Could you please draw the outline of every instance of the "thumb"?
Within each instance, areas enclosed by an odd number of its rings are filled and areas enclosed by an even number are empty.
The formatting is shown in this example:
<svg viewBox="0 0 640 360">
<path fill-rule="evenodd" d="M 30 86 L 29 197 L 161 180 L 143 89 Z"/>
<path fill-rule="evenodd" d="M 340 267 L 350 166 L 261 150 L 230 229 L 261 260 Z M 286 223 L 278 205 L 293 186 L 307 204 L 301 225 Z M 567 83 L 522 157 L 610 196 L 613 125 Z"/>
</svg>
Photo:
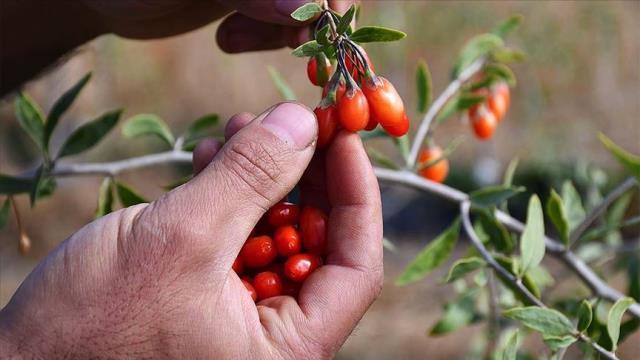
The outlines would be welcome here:
<svg viewBox="0 0 640 360">
<path fill-rule="evenodd" d="M 288 194 L 298 182 L 313 155 L 317 130 L 315 116 L 307 107 L 294 103 L 281 103 L 260 115 L 231 138 L 216 155 L 209 165 L 191 181 L 160 198 L 145 209 L 137 221 L 143 222 L 150 218 L 154 233 L 166 234 L 165 238 L 180 250 L 211 256 L 212 252 L 222 255 L 220 265 L 230 265 L 252 229 L 266 211 Z"/>
</svg>

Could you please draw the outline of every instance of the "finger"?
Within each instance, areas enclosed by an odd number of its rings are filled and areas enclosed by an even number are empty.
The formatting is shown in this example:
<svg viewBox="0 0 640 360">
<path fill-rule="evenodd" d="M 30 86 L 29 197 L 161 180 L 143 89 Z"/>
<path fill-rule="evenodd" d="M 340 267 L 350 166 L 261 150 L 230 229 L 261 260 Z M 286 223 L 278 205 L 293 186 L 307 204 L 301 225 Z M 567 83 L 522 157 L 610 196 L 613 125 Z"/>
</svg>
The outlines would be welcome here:
<svg viewBox="0 0 640 360">
<path fill-rule="evenodd" d="M 256 117 L 254 114 L 247 112 L 243 112 L 234 115 L 229 119 L 225 127 L 224 134 L 226 142 L 236 133 L 243 128 L 248 124 Z"/>
<path fill-rule="evenodd" d="M 229 7 L 250 18 L 265 22 L 282 25 L 293 26 L 304 26 L 305 23 L 300 22 L 291 17 L 291 13 L 303 5 L 313 1 L 309 0 L 246 0 L 242 1 L 232 0 L 221 0 L 221 3 Z"/>
<path fill-rule="evenodd" d="M 230 53 L 276 49 L 287 46 L 294 47 L 308 40 L 310 32 L 307 27 L 291 27 L 264 22 L 250 18 L 240 13 L 234 13 L 223 20 L 217 31 L 216 38 L 219 47 L 225 52 Z"/>
<path fill-rule="evenodd" d="M 192 163 L 194 176 L 195 175 L 199 174 L 213 159 L 222 146 L 222 144 L 217 139 L 211 138 L 205 138 L 198 143 L 195 148 L 193 152 L 193 158 Z"/>
<path fill-rule="evenodd" d="M 322 328 L 333 336 L 322 339 L 329 347 L 338 346 L 344 341 L 367 309 L 379 293 L 382 285 L 382 220 L 379 187 L 368 158 L 357 134 L 340 132 L 326 153 L 326 185 L 331 208 L 328 224 L 328 250 L 327 263 L 311 275 L 301 290 L 299 303 L 309 322 L 308 327 L 317 331 Z"/>
<path fill-rule="evenodd" d="M 209 264 L 213 255 L 217 256 L 216 266 L 228 269 L 252 229 L 266 210 L 285 196 L 297 183 L 313 154 L 317 129 L 315 117 L 309 109 L 295 103 L 282 103 L 262 114 L 234 135 L 220 150 L 209 165 L 194 179 L 181 187 L 166 194 L 146 208 L 138 219 L 140 223 L 144 223 L 159 235 L 163 235 L 175 251 L 185 251 L 194 257 L 192 262 L 197 263 L 196 257 Z M 221 241 L 210 241 L 214 236 Z"/>
</svg>

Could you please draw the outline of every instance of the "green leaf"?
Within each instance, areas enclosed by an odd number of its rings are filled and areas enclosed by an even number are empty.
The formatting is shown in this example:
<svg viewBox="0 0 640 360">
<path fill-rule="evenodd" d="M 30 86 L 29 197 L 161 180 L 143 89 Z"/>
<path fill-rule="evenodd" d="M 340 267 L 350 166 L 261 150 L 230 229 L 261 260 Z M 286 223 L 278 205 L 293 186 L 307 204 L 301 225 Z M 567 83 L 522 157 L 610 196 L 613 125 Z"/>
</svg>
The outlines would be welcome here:
<svg viewBox="0 0 640 360">
<path fill-rule="evenodd" d="M 573 231 L 584 219 L 586 215 L 585 212 L 580 195 L 571 182 L 568 180 L 563 183 L 561 194 L 562 200 L 563 205 L 570 231 Z"/>
<path fill-rule="evenodd" d="M 494 61 L 504 64 L 520 62 L 526 61 L 527 57 L 525 53 L 520 50 L 503 48 L 502 49 L 498 49 L 492 52 L 491 56 Z"/>
<path fill-rule="evenodd" d="M 219 116 L 216 114 L 208 114 L 199 118 L 193 122 L 183 135 L 185 145 L 199 140 L 209 135 L 213 135 L 213 130 L 218 124 L 219 120 Z"/>
<path fill-rule="evenodd" d="M 518 329 L 510 336 L 502 353 L 502 360 L 517 360 L 517 351 L 519 347 L 520 341 L 519 331 Z"/>
<path fill-rule="evenodd" d="M 54 178 L 49 174 L 47 170 L 40 167 L 37 172 L 32 183 L 32 186 L 30 190 L 30 200 L 32 208 L 38 200 L 44 197 L 50 196 L 54 191 L 56 187 L 56 183 Z"/>
<path fill-rule="evenodd" d="M 464 293 L 455 301 L 445 305 L 443 317 L 434 325 L 430 332 L 430 336 L 443 335 L 452 332 L 473 322 L 477 317 L 475 308 L 477 295 L 478 293 L 477 289 L 472 289 Z"/>
<path fill-rule="evenodd" d="M 466 258 L 460 259 L 454 263 L 450 269 L 446 278 L 443 282 L 450 283 L 460 278 L 469 273 L 485 266 L 486 266 L 486 262 L 482 259 L 475 256 Z"/>
<path fill-rule="evenodd" d="M 536 284 L 536 287 L 545 287 L 552 286 L 555 282 L 555 280 L 545 267 L 541 265 L 532 268 L 525 274 L 529 277 L 532 282 Z"/>
<path fill-rule="evenodd" d="M 484 69 L 484 73 L 488 76 L 496 78 L 506 82 L 508 86 L 512 87 L 516 85 L 516 78 L 514 72 L 510 68 L 503 64 L 487 64 Z"/>
<path fill-rule="evenodd" d="M 507 254 L 511 253 L 515 245 L 511 235 L 503 224 L 496 219 L 490 211 L 477 211 L 477 220 L 474 227 L 478 235 L 483 242 L 484 243 L 493 245 L 494 248 L 499 251 Z"/>
<path fill-rule="evenodd" d="M 51 135 L 55 129 L 62 115 L 68 110 L 75 100 L 78 95 L 90 79 L 92 75 L 90 71 L 84 76 L 74 85 L 69 89 L 59 98 L 57 100 L 50 111 L 48 115 L 44 130 L 44 144 L 48 145 Z"/>
<path fill-rule="evenodd" d="M 77 129 L 67 138 L 62 147 L 58 156 L 58 158 L 77 154 L 89 149 L 98 143 L 117 123 L 123 110 L 115 110 L 105 113 L 94 120 L 83 125 Z"/>
<path fill-rule="evenodd" d="M 309 57 L 317 55 L 323 51 L 323 46 L 319 44 L 316 40 L 311 40 L 299 46 L 292 51 L 292 55 L 299 57 Z"/>
<path fill-rule="evenodd" d="M 493 186 L 487 187 L 474 191 L 469 194 L 469 199 L 474 206 L 484 208 L 494 207 L 502 203 L 512 197 L 524 191 L 524 187 L 505 187 L 500 185 L 498 186 Z"/>
<path fill-rule="evenodd" d="M 16 118 L 21 126 L 36 144 L 41 152 L 46 153 L 47 149 L 44 140 L 44 118 L 41 110 L 35 101 L 26 94 L 24 93 L 19 93 L 15 101 L 15 106 Z"/>
<path fill-rule="evenodd" d="M 391 169 L 397 170 L 400 168 L 394 161 L 389 158 L 383 153 L 371 148 L 369 148 L 368 150 L 367 148 L 367 153 L 372 160 L 378 164 L 386 168 Z"/>
<path fill-rule="evenodd" d="M 574 343 L 577 339 L 573 336 L 568 335 L 560 337 L 552 336 L 543 336 L 543 340 L 548 347 L 554 352 L 556 352 L 561 349 L 565 348 Z"/>
<path fill-rule="evenodd" d="M 631 305 L 635 304 L 634 299 L 627 297 L 617 300 L 611 308 L 608 313 L 607 320 L 607 332 L 612 343 L 612 348 L 611 350 L 615 352 L 616 351 L 620 333 L 620 326 L 622 318 L 624 313 Z"/>
<path fill-rule="evenodd" d="M 405 161 L 408 159 L 410 150 L 409 147 L 409 138 L 406 134 L 400 137 L 393 137 L 392 139 L 402 157 Z"/>
<path fill-rule="evenodd" d="M 98 201 L 96 213 L 94 218 L 98 218 L 106 215 L 112 212 L 113 208 L 113 191 L 112 180 L 110 177 L 106 177 L 101 184 L 99 191 Z"/>
<path fill-rule="evenodd" d="M 479 58 L 488 54 L 492 51 L 503 46 L 503 40 L 495 34 L 485 33 L 476 36 L 469 40 L 465 45 L 458 56 L 452 72 L 452 77 L 455 79 L 470 65 Z"/>
<path fill-rule="evenodd" d="M 351 28 L 351 22 L 353 21 L 356 10 L 356 8 L 355 4 L 352 4 L 350 8 L 347 11 L 342 17 L 339 22 L 337 26 L 337 33 L 340 34 L 344 34 L 347 30 Z"/>
<path fill-rule="evenodd" d="M 303 5 L 291 13 L 291 17 L 299 21 L 303 22 L 311 19 L 323 12 L 322 7 L 316 3 L 312 2 Z"/>
<path fill-rule="evenodd" d="M 511 160 L 508 165 L 505 171 L 502 184 L 506 187 L 511 187 L 513 184 L 513 180 L 520 160 L 516 157 Z M 506 202 L 501 205 L 501 210 L 508 214 L 508 205 Z"/>
<path fill-rule="evenodd" d="M 521 23 L 523 19 L 524 19 L 522 15 L 515 15 L 502 22 L 497 25 L 491 32 L 496 35 L 504 39 L 510 33 L 518 27 Z"/>
<path fill-rule="evenodd" d="M 133 138 L 148 135 L 153 135 L 164 141 L 169 147 L 173 147 L 175 140 L 173 135 L 165 122 L 159 117 L 153 114 L 138 114 L 128 119 L 122 130 L 123 135 L 128 138 Z"/>
<path fill-rule="evenodd" d="M 0 174 L 0 194 L 6 194 L 8 195 L 24 193 L 29 193 L 32 187 L 33 182 L 32 179 L 20 178 Z"/>
<path fill-rule="evenodd" d="M 565 246 L 569 246 L 569 236 L 570 232 L 569 225 L 562 201 L 562 199 L 556 191 L 552 189 L 551 194 L 546 205 L 547 215 L 551 220 L 559 234 L 562 241 Z"/>
<path fill-rule="evenodd" d="M 396 285 L 405 285 L 419 280 L 423 278 L 428 274 L 447 260 L 453 251 L 459 235 L 460 224 L 460 220 L 456 219 L 450 226 L 435 239 L 427 245 L 405 269 L 403 273 L 396 280 Z"/>
<path fill-rule="evenodd" d="M 350 37 L 351 40 L 359 43 L 378 42 L 388 42 L 400 40 L 407 36 L 405 33 L 397 30 L 382 27 L 374 26 L 364 26 L 355 31 Z"/>
<path fill-rule="evenodd" d="M 540 201 L 537 195 L 533 195 L 530 199 L 528 207 L 526 224 L 521 237 L 520 245 L 521 261 L 522 263 L 521 274 L 525 274 L 530 269 L 538 265 L 543 258 L 545 253 L 544 230 L 544 225 L 542 209 Z"/>
<path fill-rule="evenodd" d="M 284 100 L 294 101 L 298 100 L 294 92 L 286 81 L 276 69 L 272 66 L 268 66 L 268 70 L 270 74 L 273 83 L 280 94 Z"/>
<path fill-rule="evenodd" d="M 7 197 L 4 202 L 1 208 L 0 209 L 0 229 L 4 228 L 4 227 L 7 223 L 9 218 L 10 206 L 10 197 Z"/>
<path fill-rule="evenodd" d="M 418 100 L 417 111 L 420 113 L 426 113 L 430 104 L 432 100 L 432 83 L 431 74 L 428 67 L 427 63 L 422 59 L 418 64 L 416 74 L 417 102 Z"/>
<path fill-rule="evenodd" d="M 482 103 L 487 99 L 481 95 L 465 94 L 460 96 L 456 100 L 455 109 L 458 111 L 462 111 L 467 110 L 473 106 Z"/>
<path fill-rule="evenodd" d="M 495 254 L 494 258 L 498 263 L 512 274 L 516 275 L 520 272 L 519 269 L 518 262 L 511 258 L 500 254 Z M 497 273 L 499 280 L 508 288 L 513 292 L 517 299 L 524 303 L 533 305 L 529 299 L 520 293 L 518 289 L 513 282 Z M 528 271 L 522 277 L 522 283 L 534 297 L 539 298 L 541 296 L 539 288 Z"/>
<path fill-rule="evenodd" d="M 593 310 L 590 302 L 584 299 L 580 304 L 578 311 L 578 321 L 577 328 L 579 332 L 583 332 L 587 330 L 593 319 Z"/>
<path fill-rule="evenodd" d="M 117 193 L 121 203 L 122 203 L 123 207 L 128 207 L 139 204 L 149 202 L 142 197 L 142 196 L 137 193 L 131 188 L 124 184 L 120 182 L 115 182 L 116 188 Z"/>
<path fill-rule="evenodd" d="M 541 333 L 546 337 L 562 337 L 574 335 L 575 331 L 574 327 L 570 320 L 564 315 L 556 310 L 534 306 L 522 307 L 513 308 L 504 312 L 503 315 L 508 318 L 520 321 L 527 327 Z"/>
<path fill-rule="evenodd" d="M 599 133 L 598 136 L 600 140 L 609 151 L 626 169 L 633 176 L 640 181 L 640 156 L 635 155 L 628 152 L 617 145 L 609 138 L 605 135 L 603 133 Z"/>
</svg>

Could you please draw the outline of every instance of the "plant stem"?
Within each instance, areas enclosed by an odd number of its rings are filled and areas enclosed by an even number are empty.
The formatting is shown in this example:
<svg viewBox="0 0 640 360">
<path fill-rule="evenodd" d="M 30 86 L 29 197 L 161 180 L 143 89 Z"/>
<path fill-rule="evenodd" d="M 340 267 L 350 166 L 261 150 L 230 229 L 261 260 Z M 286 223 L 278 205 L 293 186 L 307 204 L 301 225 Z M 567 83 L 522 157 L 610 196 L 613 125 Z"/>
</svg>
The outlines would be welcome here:
<svg viewBox="0 0 640 360">
<path fill-rule="evenodd" d="M 489 306 L 487 341 L 487 345 L 485 351 L 485 359 L 491 359 L 491 357 L 495 352 L 501 331 L 500 318 L 499 295 L 495 275 L 492 271 L 487 271 L 487 283 Z"/>
<path fill-rule="evenodd" d="M 407 169 L 414 169 L 420 149 L 429 131 L 432 122 L 449 100 L 458 92 L 462 85 L 482 69 L 486 62 L 486 58 L 483 57 L 476 60 L 461 73 L 458 78 L 451 82 L 433 103 L 425 115 L 418 129 L 411 148 L 410 155 L 407 161 Z"/>
</svg>

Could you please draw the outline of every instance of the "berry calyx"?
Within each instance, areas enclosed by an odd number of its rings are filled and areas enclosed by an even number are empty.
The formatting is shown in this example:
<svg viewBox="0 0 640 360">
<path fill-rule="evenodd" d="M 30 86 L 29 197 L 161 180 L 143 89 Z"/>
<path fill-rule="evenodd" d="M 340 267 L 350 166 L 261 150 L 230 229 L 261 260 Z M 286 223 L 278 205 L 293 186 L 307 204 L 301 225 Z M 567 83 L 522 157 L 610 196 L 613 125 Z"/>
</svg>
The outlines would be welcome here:
<svg viewBox="0 0 640 360">
<path fill-rule="evenodd" d="M 360 88 L 353 88 L 347 90 L 338 100 L 338 104 L 339 120 L 342 127 L 347 130 L 353 132 L 359 131 L 365 128 L 369 121 L 369 106 L 366 97 Z"/>
<path fill-rule="evenodd" d="M 267 235 L 263 236 L 252 237 L 246 241 L 240 252 L 240 256 L 244 265 L 250 268 L 256 268 L 268 265 L 277 257 L 277 250 L 273 240 Z"/>
<path fill-rule="evenodd" d="M 258 273 L 254 278 L 253 283 L 257 296 L 257 299 L 260 300 L 266 299 L 271 297 L 278 296 L 282 294 L 282 282 L 280 278 L 277 274 L 273 272 L 266 271 Z"/>
<path fill-rule="evenodd" d="M 274 239 L 278 253 L 281 257 L 288 257 L 297 254 L 301 251 L 302 245 L 301 238 L 299 233 L 292 225 L 288 225 L 277 228 L 274 234 Z"/>
<path fill-rule="evenodd" d="M 285 262 L 284 269 L 285 276 L 289 279 L 295 282 L 301 282 L 305 281 L 308 276 L 321 265 L 321 260 L 318 256 L 310 254 L 298 254 L 291 257 Z"/>
<path fill-rule="evenodd" d="M 434 145 L 424 149 L 420 153 L 417 167 L 424 167 L 419 171 L 420 176 L 435 182 L 442 183 L 447 177 L 449 170 L 449 163 L 447 159 L 442 157 L 443 153 L 442 149 L 438 146 Z M 426 167 L 423 166 L 431 162 L 441 158 L 442 159 Z"/>
</svg>

